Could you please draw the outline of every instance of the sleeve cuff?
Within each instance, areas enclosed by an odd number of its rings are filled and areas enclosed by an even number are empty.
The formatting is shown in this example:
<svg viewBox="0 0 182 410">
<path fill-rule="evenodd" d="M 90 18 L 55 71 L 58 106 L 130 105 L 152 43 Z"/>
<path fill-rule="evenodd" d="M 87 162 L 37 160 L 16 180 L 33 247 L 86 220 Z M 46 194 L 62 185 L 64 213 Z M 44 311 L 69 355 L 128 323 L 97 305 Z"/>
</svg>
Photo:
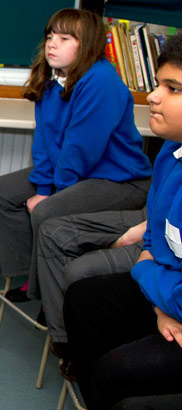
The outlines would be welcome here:
<svg viewBox="0 0 182 410">
<path fill-rule="evenodd" d="M 51 193 L 52 191 L 52 186 L 48 185 L 38 185 L 37 188 L 37 194 L 40 195 L 48 195 L 48 197 Z"/>
</svg>

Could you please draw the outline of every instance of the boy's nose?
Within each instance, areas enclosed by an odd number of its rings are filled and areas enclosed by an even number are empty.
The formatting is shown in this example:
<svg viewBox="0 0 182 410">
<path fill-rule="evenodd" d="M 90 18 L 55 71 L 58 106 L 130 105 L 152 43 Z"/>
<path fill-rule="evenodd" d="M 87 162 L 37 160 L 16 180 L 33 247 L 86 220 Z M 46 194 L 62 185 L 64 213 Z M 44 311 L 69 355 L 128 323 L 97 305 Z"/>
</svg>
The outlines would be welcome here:
<svg viewBox="0 0 182 410">
<path fill-rule="evenodd" d="M 147 101 L 149 104 L 153 102 L 157 104 L 159 104 L 161 101 L 161 96 L 158 90 L 158 87 L 157 89 L 151 92 L 147 97 Z"/>
</svg>

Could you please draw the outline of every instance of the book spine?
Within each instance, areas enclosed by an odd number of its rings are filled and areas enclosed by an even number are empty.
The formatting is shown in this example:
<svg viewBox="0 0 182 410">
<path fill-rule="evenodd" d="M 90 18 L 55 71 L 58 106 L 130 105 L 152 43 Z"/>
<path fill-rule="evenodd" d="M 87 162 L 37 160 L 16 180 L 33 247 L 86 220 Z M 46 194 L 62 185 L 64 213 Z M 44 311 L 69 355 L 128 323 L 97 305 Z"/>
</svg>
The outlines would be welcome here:
<svg viewBox="0 0 182 410">
<path fill-rule="evenodd" d="M 118 26 L 118 32 L 120 40 L 120 44 L 122 49 L 123 58 L 125 70 L 128 86 L 129 88 L 133 88 L 133 84 L 132 83 L 130 70 L 128 62 L 126 46 L 125 42 L 125 38 L 124 33 L 123 26 L 124 25 L 120 24 Z"/>
<path fill-rule="evenodd" d="M 145 89 L 144 81 L 143 78 L 141 65 L 140 60 L 137 43 L 136 38 L 137 37 L 133 34 L 130 35 L 132 49 L 133 53 L 135 67 L 136 75 L 137 79 L 138 89 L 142 91 L 143 90 Z"/>
<path fill-rule="evenodd" d="M 128 70 L 130 74 L 130 88 L 135 89 L 136 91 L 137 86 L 136 79 L 136 75 L 134 70 L 133 61 L 131 57 L 131 49 L 130 38 L 127 27 L 125 23 L 120 23 L 120 27 L 122 27 L 123 31 L 123 36 L 125 45 L 127 64 Z"/>
<path fill-rule="evenodd" d="M 138 47 L 140 60 L 141 64 L 142 70 L 145 86 L 147 92 L 149 92 L 151 91 L 151 87 L 150 87 L 148 75 L 146 66 L 145 61 L 145 57 L 143 53 L 143 45 L 141 41 L 141 30 L 142 26 L 138 26 L 140 27 L 136 27 L 135 30 L 136 39 Z M 140 29 L 140 33 L 139 31 Z"/>
<path fill-rule="evenodd" d="M 112 26 L 112 31 L 113 35 L 114 43 L 115 46 L 118 63 L 121 75 L 121 77 L 125 84 L 128 86 L 127 77 L 126 75 L 124 63 L 122 50 L 119 38 L 118 31 L 118 26 Z"/>
<path fill-rule="evenodd" d="M 160 48 L 160 46 L 159 41 L 157 36 L 153 34 L 155 46 L 157 54 L 157 56 L 159 56 L 161 51 Z"/>
<path fill-rule="evenodd" d="M 160 53 L 162 48 L 163 48 L 165 41 L 165 40 L 162 34 L 160 34 L 156 36 L 158 40 L 159 47 L 160 51 Z"/>
<path fill-rule="evenodd" d="M 110 62 L 116 69 L 119 75 L 121 76 L 119 67 L 117 57 L 116 51 L 114 43 L 113 35 L 111 30 L 109 29 L 106 33 L 106 57 Z"/>
<path fill-rule="evenodd" d="M 156 76 L 154 63 L 151 49 L 149 39 L 148 30 L 146 25 L 142 27 L 143 33 L 143 35 L 145 43 L 147 54 L 147 58 L 150 75 L 151 79 L 152 86 L 153 90 L 155 88 L 157 84 L 156 85 L 156 80 L 155 76 Z"/>
</svg>

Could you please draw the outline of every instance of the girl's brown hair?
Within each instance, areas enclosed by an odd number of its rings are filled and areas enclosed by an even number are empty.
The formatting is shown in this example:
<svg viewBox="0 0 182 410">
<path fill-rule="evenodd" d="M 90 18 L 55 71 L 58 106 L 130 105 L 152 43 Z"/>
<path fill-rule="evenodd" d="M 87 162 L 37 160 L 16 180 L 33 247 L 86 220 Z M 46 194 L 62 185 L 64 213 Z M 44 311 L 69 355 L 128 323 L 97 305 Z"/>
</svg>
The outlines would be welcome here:
<svg viewBox="0 0 182 410">
<path fill-rule="evenodd" d="M 44 38 L 41 44 L 39 53 L 33 65 L 29 81 L 24 93 L 24 97 L 33 101 L 37 101 L 41 99 L 44 91 L 51 82 L 50 81 L 52 74 L 52 69 L 48 64 L 45 57 L 45 47 L 47 36 L 52 32 L 56 33 L 69 34 L 79 40 L 79 46 L 76 59 L 70 66 L 68 70 L 66 83 L 65 86 L 65 91 L 62 95 L 62 98 L 69 99 L 70 96 L 77 82 L 83 75 L 96 61 L 105 57 L 106 37 L 104 25 L 100 16 L 88 10 L 68 9 L 58 10 L 51 18 L 46 25 Z"/>
</svg>

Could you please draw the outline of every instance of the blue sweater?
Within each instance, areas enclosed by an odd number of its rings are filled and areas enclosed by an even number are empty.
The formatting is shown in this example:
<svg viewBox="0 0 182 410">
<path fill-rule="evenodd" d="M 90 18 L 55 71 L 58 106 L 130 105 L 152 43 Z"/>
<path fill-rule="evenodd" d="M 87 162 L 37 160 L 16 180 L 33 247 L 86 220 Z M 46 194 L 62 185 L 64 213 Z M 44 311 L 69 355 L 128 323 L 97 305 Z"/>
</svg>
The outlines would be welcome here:
<svg viewBox="0 0 182 410">
<path fill-rule="evenodd" d="M 30 175 L 30 181 L 37 185 L 37 193 L 43 195 L 50 195 L 51 187 L 55 186 L 57 192 L 83 179 L 94 178 L 108 179 L 114 181 L 132 180 L 146 178 L 151 176 L 151 165 L 148 159 L 142 152 L 143 141 L 134 123 L 133 108 L 134 104 L 132 95 L 108 60 L 104 59 L 95 63 L 82 77 L 76 84 L 69 101 L 63 100 L 60 95 L 61 85 L 54 79 L 52 85 L 45 91 L 41 101 L 35 103 L 36 126 L 32 150 L 34 168 Z"/>
<path fill-rule="evenodd" d="M 154 258 L 154 261 L 150 260 L 142 261 L 136 264 L 132 270 L 132 276 L 138 283 L 142 291 L 152 304 L 159 307 L 164 312 L 182 322 L 182 220 L 182 148 L 181 144 L 174 142 L 166 141 L 163 146 L 157 158 L 154 166 L 153 181 L 148 197 L 147 203 L 148 221 L 147 230 L 144 236 L 144 249 L 148 249 Z"/>
</svg>

